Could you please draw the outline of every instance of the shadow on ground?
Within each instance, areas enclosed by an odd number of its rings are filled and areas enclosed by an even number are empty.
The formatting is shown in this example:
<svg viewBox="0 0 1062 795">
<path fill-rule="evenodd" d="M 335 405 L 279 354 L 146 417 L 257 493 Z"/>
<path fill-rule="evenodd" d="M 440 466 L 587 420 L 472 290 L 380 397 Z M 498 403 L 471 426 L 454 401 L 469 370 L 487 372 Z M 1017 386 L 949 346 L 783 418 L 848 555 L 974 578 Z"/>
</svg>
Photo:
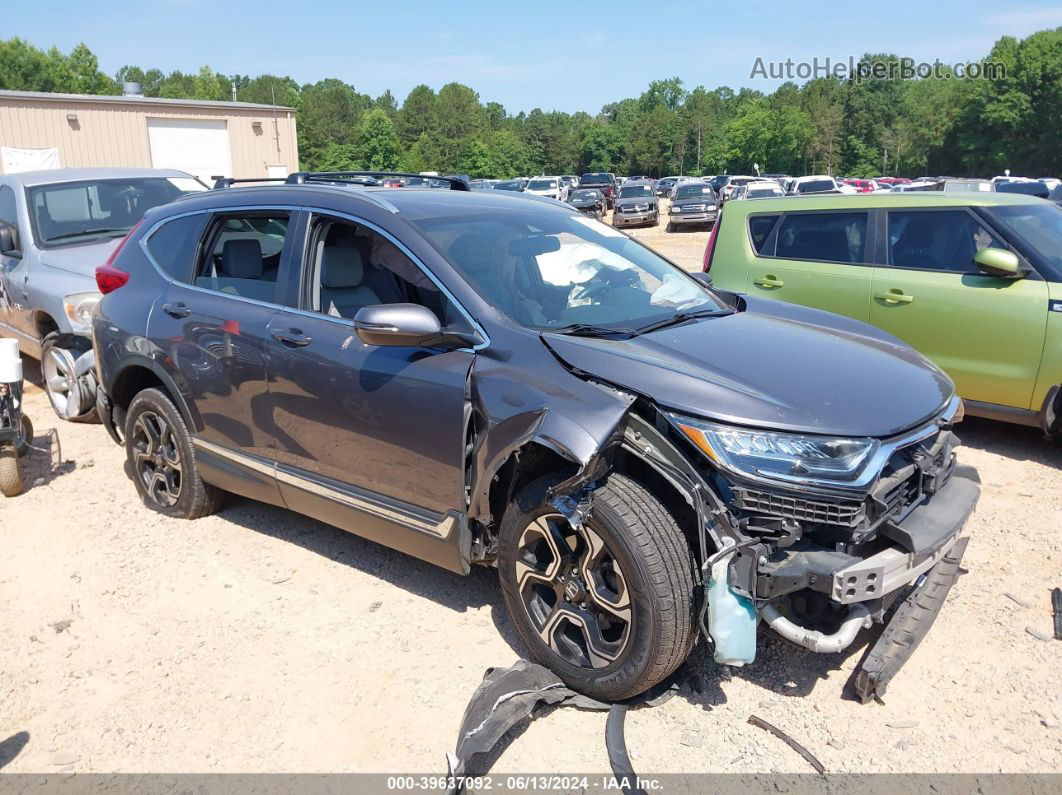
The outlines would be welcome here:
<svg viewBox="0 0 1062 795">
<path fill-rule="evenodd" d="M 30 737 L 29 733 L 25 731 L 21 731 L 7 738 L 0 742 L 0 768 L 4 767 L 16 758 L 29 741 Z"/>
<path fill-rule="evenodd" d="M 1016 460 L 1029 461 L 1057 469 L 1062 469 L 1062 444 L 1057 440 L 1048 440 L 1040 429 L 974 417 L 968 417 L 955 428 L 964 446 Z M 961 447 L 959 453 L 961 461 Z"/>
</svg>

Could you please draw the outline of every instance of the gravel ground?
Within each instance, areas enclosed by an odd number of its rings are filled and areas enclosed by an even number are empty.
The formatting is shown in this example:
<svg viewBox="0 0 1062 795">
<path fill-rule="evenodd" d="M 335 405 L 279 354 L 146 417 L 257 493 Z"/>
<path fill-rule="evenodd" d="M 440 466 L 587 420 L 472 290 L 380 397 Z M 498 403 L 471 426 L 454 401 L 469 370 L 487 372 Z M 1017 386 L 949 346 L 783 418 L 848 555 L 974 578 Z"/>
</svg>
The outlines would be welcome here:
<svg viewBox="0 0 1062 795">
<path fill-rule="evenodd" d="M 37 425 L 36 450 L 24 462 L 29 490 L 18 498 L 0 501 L 0 602 L 5 624 L 0 640 L 0 765 L 7 772 L 174 772 L 445 771 L 444 752 L 452 749 L 463 710 L 487 667 L 509 665 L 522 654 L 491 570 L 478 570 L 465 579 L 284 510 L 234 498 L 222 513 L 194 523 L 168 520 L 142 507 L 123 471 L 124 456 L 99 425 L 71 425 L 56 421 L 41 390 L 29 387 L 26 408 Z M 809 772 L 807 763 L 777 739 L 745 722 L 754 713 L 788 732 L 820 758 L 829 772 L 1045 772 L 1062 770 L 1062 644 L 1050 637 L 1049 588 L 1062 584 L 1062 454 L 1032 430 L 970 419 L 962 427 L 961 460 L 981 469 L 983 498 L 969 525 L 968 573 L 955 586 L 939 620 L 881 704 L 862 706 L 846 697 L 846 681 L 875 632 L 867 630 L 846 654 L 821 657 L 764 637 L 755 665 L 726 673 L 706 663 L 704 690 L 629 714 L 626 739 L 638 772 Z M 607 772 L 603 714 L 558 709 L 517 731 L 494 765 L 494 772 Z M 706 232 L 665 233 L 661 227 L 636 234 L 688 267 L 698 267 Z"/>
</svg>

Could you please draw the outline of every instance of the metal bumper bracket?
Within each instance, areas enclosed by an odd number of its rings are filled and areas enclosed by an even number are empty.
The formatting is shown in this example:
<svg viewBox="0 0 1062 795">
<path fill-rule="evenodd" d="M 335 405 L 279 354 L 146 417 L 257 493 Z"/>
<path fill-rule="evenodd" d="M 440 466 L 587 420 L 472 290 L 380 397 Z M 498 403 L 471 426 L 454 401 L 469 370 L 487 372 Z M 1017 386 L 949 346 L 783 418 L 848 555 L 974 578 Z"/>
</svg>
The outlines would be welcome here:
<svg viewBox="0 0 1062 795">
<path fill-rule="evenodd" d="M 959 574 L 960 563 L 968 543 L 968 538 L 964 537 L 957 540 L 936 566 L 931 569 L 923 580 L 898 608 L 877 641 L 855 672 L 853 679 L 855 691 L 862 703 L 881 698 L 886 690 L 886 686 L 911 656 L 934 622 Z"/>
</svg>

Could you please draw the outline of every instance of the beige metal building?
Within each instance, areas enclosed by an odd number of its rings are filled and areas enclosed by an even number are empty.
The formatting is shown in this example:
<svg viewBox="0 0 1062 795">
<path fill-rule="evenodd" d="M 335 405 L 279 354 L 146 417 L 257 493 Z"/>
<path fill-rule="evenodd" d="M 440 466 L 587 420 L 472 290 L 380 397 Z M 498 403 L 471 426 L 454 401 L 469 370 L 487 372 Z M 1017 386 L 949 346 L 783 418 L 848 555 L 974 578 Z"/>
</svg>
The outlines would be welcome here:
<svg viewBox="0 0 1062 795">
<path fill-rule="evenodd" d="M 298 169 L 295 110 L 289 107 L 230 102 L 153 98 L 133 94 L 106 96 L 0 91 L 0 173 L 63 167 L 150 167 L 180 169 L 199 177 L 209 185 L 216 176 L 245 177 L 283 176 Z"/>
</svg>

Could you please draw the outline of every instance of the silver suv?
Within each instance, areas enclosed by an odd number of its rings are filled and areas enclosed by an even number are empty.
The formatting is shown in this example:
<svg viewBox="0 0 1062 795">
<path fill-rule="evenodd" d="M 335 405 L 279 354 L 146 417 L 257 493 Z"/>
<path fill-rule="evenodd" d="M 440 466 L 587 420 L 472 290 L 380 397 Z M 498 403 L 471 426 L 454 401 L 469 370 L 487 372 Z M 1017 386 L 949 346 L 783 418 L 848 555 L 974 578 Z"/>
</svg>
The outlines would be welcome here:
<svg viewBox="0 0 1062 795">
<path fill-rule="evenodd" d="M 42 380 L 56 413 L 63 419 L 75 421 L 95 418 L 94 355 L 89 337 L 92 312 L 100 297 L 95 278 L 95 268 L 108 261 L 121 241 L 149 209 L 167 203 L 187 192 L 205 190 L 206 186 L 187 173 L 172 170 L 99 168 L 91 169 L 63 169 L 0 175 L 0 335 L 17 337 L 22 352 L 41 360 Z"/>
</svg>

